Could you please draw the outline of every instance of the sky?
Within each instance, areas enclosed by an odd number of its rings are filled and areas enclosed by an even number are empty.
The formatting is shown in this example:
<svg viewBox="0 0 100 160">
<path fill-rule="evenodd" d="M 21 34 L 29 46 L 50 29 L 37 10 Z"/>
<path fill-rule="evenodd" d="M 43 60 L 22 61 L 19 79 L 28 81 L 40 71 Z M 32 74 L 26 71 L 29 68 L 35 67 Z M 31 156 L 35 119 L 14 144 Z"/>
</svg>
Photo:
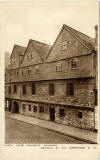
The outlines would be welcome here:
<svg viewBox="0 0 100 160">
<path fill-rule="evenodd" d="M 72 0 L 52 1 L 47 0 L 43 1 L 32 1 L 8 2 L 4 2 L 0 4 L 0 14 L 2 18 L 0 23 L 1 31 L 1 35 L 3 42 L 2 52 L 8 51 L 7 52 L 11 53 L 14 45 L 15 44 L 23 46 L 27 46 L 29 39 L 31 39 L 46 43 L 52 45 L 57 37 L 63 25 L 64 24 L 65 24 L 77 30 L 94 38 L 95 37 L 95 33 L 94 26 L 99 23 L 98 22 L 98 5 L 97 1 L 93 0 Z"/>
</svg>

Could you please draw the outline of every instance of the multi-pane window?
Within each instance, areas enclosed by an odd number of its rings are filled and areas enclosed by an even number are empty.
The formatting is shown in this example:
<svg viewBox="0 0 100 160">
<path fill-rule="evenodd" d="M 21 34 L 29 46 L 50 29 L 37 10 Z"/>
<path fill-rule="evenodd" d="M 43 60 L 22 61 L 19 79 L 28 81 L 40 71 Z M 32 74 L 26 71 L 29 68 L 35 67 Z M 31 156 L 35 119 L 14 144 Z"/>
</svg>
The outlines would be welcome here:
<svg viewBox="0 0 100 160">
<path fill-rule="evenodd" d="M 33 106 L 33 111 L 36 112 L 37 112 L 37 106 Z"/>
<path fill-rule="evenodd" d="M 61 50 L 63 51 L 67 49 L 67 41 L 65 40 L 66 41 L 62 41 L 61 44 Z"/>
<path fill-rule="evenodd" d="M 32 83 L 32 94 L 36 94 L 36 87 L 35 83 Z"/>
<path fill-rule="evenodd" d="M 28 110 L 31 111 L 31 105 L 28 105 Z"/>
<path fill-rule="evenodd" d="M 67 96 L 74 96 L 74 83 L 67 83 Z"/>
<path fill-rule="evenodd" d="M 28 67 L 28 75 L 32 74 L 31 73 L 31 67 Z"/>
<path fill-rule="evenodd" d="M 54 95 L 54 84 L 49 84 L 49 93 L 50 95 Z"/>
<path fill-rule="evenodd" d="M 9 94 L 11 94 L 11 86 L 9 86 Z"/>
<path fill-rule="evenodd" d="M 22 91 L 23 95 L 26 95 L 26 85 L 23 85 L 22 87 Z"/>
<path fill-rule="evenodd" d="M 59 109 L 59 117 L 64 117 L 65 115 L 65 110 L 63 109 Z"/>
<path fill-rule="evenodd" d="M 82 112 L 78 112 L 78 118 L 83 118 L 83 116 Z"/>
<path fill-rule="evenodd" d="M 78 67 L 78 63 L 77 58 L 72 58 L 71 61 L 71 68 L 73 69 L 77 69 Z"/>
<path fill-rule="evenodd" d="M 23 104 L 23 111 L 25 111 L 25 104 Z"/>
<path fill-rule="evenodd" d="M 29 53 L 27 56 L 27 57 L 30 61 L 33 57 L 34 59 L 34 54 L 33 53 Z"/>
<path fill-rule="evenodd" d="M 56 71 L 60 72 L 58 71 L 62 71 L 61 62 L 62 61 L 59 61 L 57 62 Z"/>
<path fill-rule="evenodd" d="M 17 86 L 15 84 L 13 87 L 13 93 L 16 93 L 17 91 Z"/>
<path fill-rule="evenodd" d="M 40 106 L 39 112 L 42 113 L 44 113 L 44 107 L 42 106 Z"/>
<path fill-rule="evenodd" d="M 34 66 L 36 67 L 36 73 L 37 73 L 41 72 L 39 70 L 39 65 Z"/>
</svg>

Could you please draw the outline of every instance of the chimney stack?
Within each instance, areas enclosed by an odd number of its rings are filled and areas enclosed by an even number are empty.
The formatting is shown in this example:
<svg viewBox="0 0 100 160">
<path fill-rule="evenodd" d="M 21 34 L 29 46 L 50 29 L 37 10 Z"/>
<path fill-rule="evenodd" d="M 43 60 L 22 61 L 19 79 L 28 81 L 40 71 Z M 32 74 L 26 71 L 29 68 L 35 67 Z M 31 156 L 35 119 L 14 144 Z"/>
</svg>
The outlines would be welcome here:
<svg viewBox="0 0 100 160">
<path fill-rule="evenodd" d="M 95 47 L 97 51 L 98 39 L 98 25 L 96 25 L 95 28 Z"/>
</svg>

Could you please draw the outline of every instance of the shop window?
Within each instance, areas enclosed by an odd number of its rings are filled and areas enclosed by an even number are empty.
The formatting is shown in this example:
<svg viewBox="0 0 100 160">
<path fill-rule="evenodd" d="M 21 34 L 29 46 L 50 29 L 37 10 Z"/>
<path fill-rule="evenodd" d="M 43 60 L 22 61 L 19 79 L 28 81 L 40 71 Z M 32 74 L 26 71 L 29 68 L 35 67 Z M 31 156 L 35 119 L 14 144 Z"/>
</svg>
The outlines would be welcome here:
<svg viewBox="0 0 100 160">
<path fill-rule="evenodd" d="M 65 115 L 65 110 L 63 109 L 59 109 L 59 117 L 64 117 Z"/>
<path fill-rule="evenodd" d="M 25 104 L 23 104 L 23 111 L 25 111 Z"/>
<path fill-rule="evenodd" d="M 83 113 L 82 112 L 78 112 L 78 118 L 83 118 Z"/>
<path fill-rule="evenodd" d="M 62 71 L 61 61 L 59 61 L 57 62 L 56 71 L 60 72 L 58 71 Z"/>
<path fill-rule="evenodd" d="M 37 106 L 33 106 L 33 111 L 36 112 L 37 112 Z"/>
<path fill-rule="evenodd" d="M 61 44 L 61 50 L 63 51 L 67 49 L 67 41 L 65 40 L 66 41 L 62 41 Z"/>
<path fill-rule="evenodd" d="M 36 73 L 37 73 L 41 72 L 39 70 L 39 65 L 36 65 Z"/>
<path fill-rule="evenodd" d="M 26 95 L 26 85 L 23 85 L 22 87 L 22 91 L 23 95 Z"/>
<path fill-rule="evenodd" d="M 50 95 L 54 95 L 54 84 L 49 84 L 49 93 Z"/>
<path fill-rule="evenodd" d="M 44 107 L 42 106 L 40 106 L 40 110 L 39 111 L 40 113 L 44 113 Z"/>
<path fill-rule="evenodd" d="M 28 110 L 31 111 L 31 105 L 28 105 Z"/>
<path fill-rule="evenodd" d="M 36 87 L 35 83 L 32 83 L 32 93 L 33 95 L 36 94 Z"/>
<path fill-rule="evenodd" d="M 67 83 L 67 96 L 74 96 L 74 83 Z"/>
<path fill-rule="evenodd" d="M 71 68 L 73 69 L 77 69 L 78 67 L 78 63 L 77 58 L 72 58 L 71 61 Z"/>
<path fill-rule="evenodd" d="M 17 86 L 15 84 L 13 87 L 13 93 L 16 93 L 17 91 Z"/>
</svg>

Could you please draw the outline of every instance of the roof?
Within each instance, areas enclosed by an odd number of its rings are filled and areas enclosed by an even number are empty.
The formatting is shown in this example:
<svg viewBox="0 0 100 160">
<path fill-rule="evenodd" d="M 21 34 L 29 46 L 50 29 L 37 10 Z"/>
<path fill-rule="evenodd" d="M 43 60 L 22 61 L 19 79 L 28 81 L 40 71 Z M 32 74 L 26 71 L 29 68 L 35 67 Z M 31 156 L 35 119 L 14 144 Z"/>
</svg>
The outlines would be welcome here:
<svg viewBox="0 0 100 160">
<path fill-rule="evenodd" d="M 26 49 L 27 48 L 22 46 L 16 45 L 14 45 L 12 53 L 10 57 L 11 58 L 17 56 L 23 56 Z"/>
<path fill-rule="evenodd" d="M 50 54 L 58 39 L 60 35 L 64 28 L 67 32 L 68 32 L 76 39 L 80 42 L 78 43 L 80 43 L 89 51 L 87 53 L 85 52 L 84 54 L 91 53 L 94 49 L 95 51 L 95 39 L 92 38 L 82 33 L 81 32 L 74 29 L 64 24 L 62 28 L 55 41 L 53 45 L 50 49 L 46 57 L 47 60 Z M 62 58 L 63 60 L 63 56 L 65 58 L 69 58 L 67 57 L 71 55 L 63 55 Z"/>
<path fill-rule="evenodd" d="M 64 24 L 63 26 L 68 30 L 72 32 L 76 37 L 77 35 L 77 38 L 79 38 L 83 44 L 86 44 L 84 45 L 91 49 L 94 49 L 95 47 L 95 40 L 92 38 L 82 33 L 81 32 L 74 29 Z"/>
<path fill-rule="evenodd" d="M 41 60 L 45 59 L 46 56 L 51 46 L 47 44 L 34 40 L 31 39 L 29 40 L 37 52 L 40 57 L 41 58 L 43 59 Z"/>
</svg>

